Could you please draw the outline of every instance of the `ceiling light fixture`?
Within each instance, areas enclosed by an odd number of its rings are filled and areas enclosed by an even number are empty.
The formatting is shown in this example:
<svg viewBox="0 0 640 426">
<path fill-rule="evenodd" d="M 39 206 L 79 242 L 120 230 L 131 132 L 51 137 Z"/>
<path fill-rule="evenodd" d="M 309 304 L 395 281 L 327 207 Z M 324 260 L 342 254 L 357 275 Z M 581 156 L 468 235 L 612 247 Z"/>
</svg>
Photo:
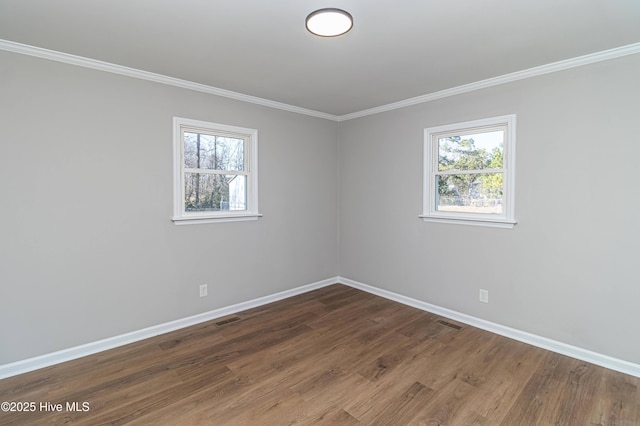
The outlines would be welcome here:
<svg viewBox="0 0 640 426">
<path fill-rule="evenodd" d="M 306 17 L 306 29 L 313 34 L 324 37 L 333 37 L 342 35 L 348 32 L 353 27 L 353 18 L 349 13 L 343 10 L 334 8 L 325 8 L 314 11 Z"/>
</svg>

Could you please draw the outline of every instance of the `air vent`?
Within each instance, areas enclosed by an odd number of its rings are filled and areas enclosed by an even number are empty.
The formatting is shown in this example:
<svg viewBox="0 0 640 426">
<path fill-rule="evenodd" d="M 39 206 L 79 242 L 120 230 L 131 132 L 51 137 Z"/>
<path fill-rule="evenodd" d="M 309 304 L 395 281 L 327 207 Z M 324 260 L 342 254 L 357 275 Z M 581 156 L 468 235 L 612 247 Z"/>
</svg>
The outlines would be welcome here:
<svg viewBox="0 0 640 426">
<path fill-rule="evenodd" d="M 224 325 L 234 322 L 238 321 L 242 318 L 238 317 L 233 317 L 231 318 L 217 322 L 216 323 L 217 326 L 221 326 Z"/>
<path fill-rule="evenodd" d="M 442 320 L 437 320 L 436 322 L 440 324 L 456 330 L 461 330 L 462 328 L 461 326 Z"/>
</svg>

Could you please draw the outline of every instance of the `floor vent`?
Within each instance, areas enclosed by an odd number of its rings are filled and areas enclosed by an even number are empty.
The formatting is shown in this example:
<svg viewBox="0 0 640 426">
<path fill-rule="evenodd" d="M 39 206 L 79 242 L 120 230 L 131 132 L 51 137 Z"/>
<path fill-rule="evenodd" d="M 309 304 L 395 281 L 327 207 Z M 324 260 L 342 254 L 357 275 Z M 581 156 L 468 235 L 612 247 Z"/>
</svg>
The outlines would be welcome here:
<svg viewBox="0 0 640 426">
<path fill-rule="evenodd" d="M 238 317 L 233 317 L 231 318 L 217 322 L 216 323 L 217 326 L 221 326 L 224 325 L 234 322 L 238 321 L 242 318 Z"/>
<path fill-rule="evenodd" d="M 442 320 L 437 320 L 436 322 L 442 325 L 452 328 L 456 330 L 461 330 L 462 328 L 461 326 Z"/>
</svg>

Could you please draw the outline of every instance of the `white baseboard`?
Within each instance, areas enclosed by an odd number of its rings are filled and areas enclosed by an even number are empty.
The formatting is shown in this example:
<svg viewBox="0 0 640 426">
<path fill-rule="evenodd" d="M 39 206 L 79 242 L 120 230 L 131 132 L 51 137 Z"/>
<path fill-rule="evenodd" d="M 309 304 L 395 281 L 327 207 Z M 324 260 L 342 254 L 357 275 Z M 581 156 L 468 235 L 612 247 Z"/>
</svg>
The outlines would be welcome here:
<svg viewBox="0 0 640 426">
<path fill-rule="evenodd" d="M 336 277 L 338 282 L 372 294 L 442 316 L 503 336 L 554 352 L 637 377 L 640 377 L 640 364 L 634 363 L 591 351 L 530 333 L 505 326 L 425 302 L 342 277 Z"/>
<path fill-rule="evenodd" d="M 6 378 L 86 356 L 173 331 L 263 305 L 304 293 L 336 283 L 336 278 L 331 278 L 259 298 L 173 321 L 120 335 L 74 347 L 35 357 L 2 365 L 0 365 L 0 379 Z"/>
<path fill-rule="evenodd" d="M 177 320 L 59 351 L 7 364 L 0 365 L 0 379 L 9 377 L 79 358 L 201 323 L 294 296 L 334 284 L 339 283 L 394 301 L 455 320 L 472 326 L 548 350 L 640 378 L 640 364 L 634 363 L 598 353 L 495 323 L 375 287 L 339 276 L 292 289 Z"/>
</svg>

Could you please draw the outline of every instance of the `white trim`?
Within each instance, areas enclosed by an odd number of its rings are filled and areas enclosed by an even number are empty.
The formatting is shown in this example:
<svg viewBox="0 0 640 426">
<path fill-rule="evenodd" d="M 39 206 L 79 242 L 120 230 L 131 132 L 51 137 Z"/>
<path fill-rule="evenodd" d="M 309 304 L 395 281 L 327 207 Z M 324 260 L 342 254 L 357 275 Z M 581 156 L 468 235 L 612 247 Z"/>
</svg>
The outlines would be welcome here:
<svg viewBox="0 0 640 426">
<path fill-rule="evenodd" d="M 443 216 L 434 217 L 427 215 L 419 215 L 419 218 L 422 218 L 424 222 L 429 222 L 451 224 L 457 224 L 466 225 L 487 227 L 502 228 L 512 229 L 517 222 L 516 221 L 500 220 L 493 220 L 483 219 L 477 220 L 454 218 L 450 218 Z"/>
<path fill-rule="evenodd" d="M 467 84 L 439 91 L 368 109 L 339 116 L 337 121 L 344 121 L 389 111 L 436 100 L 504 84 L 529 78 L 608 60 L 634 54 L 640 53 L 640 43 L 632 44 L 573 58 L 539 66 Z"/>
<path fill-rule="evenodd" d="M 640 378 L 640 364 L 634 363 L 591 351 L 530 333 L 488 321 L 462 313 L 405 296 L 346 278 L 338 276 L 337 281 L 348 286 L 425 311 L 439 315 L 509 338 L 557 353 L 568 356 L 613 370 Z"/>
<path fill-rule="evenodd" d="M 330 278 L 324 280 L 247 301 L 158 325 L 74 347 L 35 357 L 2 365 L 0 365 L 0 379 L 6 378 L 86 356 L 177 330 L 264 305 L 331 285 L 336 283 L 336 278 Z"/>
<path fill-rule="evenodd" d="M 259 105 L 291 112 L 334 121 L 338 121 L 338 116 L 291 105 L 215 87 L 137 69 L 71 54 L 56 51 L 0 39 L 0 50 L 12 52 L 78 66 L 117 74 L 153 82 L 200 92 L 228 98 Z"/>
<path fill-rule="evenodd" d="M 233 215 L 229 214 L 231 215 L 216 217 L 180 217 L 178 218 L 174 217 L 171 219 L 175 225 L 183 225 L 202 224 L 224 222 L 230 222 L 247 221 L 256 220 L 264 215 L 260 214 L 243 214 Z"/>
<path fill-rule="evenodd" d="M 340 116 L 308 109 L 270 100 L 158 74 L 97 60 L 0 39 L 0 50 L 2 50 L 112 73 L 224 97 L 286 111 L 339 122 L 376 114 L 478 90 L 537 76 L 630 55 L 640 53 L 640 42 L 589 54 L 499 76 L 423 95 Z"/>
<path fill-rule="evenodd" d="M 86 344 L 39 356 L 11 363 L 0 365 L 0 379 L 9 377 L 79 358 L 180 329 L 301 294 L 338 283 L 342 284 L 394 301 L 455 320 L 472 326 L 538 347 L 640 378 L 640 364 L 634 363 L 584 349 L 523 331 L 515 329 L 415 299 L 346 278 L 338 276 L 292 289 L 196 315 Z"/>
</svg>

